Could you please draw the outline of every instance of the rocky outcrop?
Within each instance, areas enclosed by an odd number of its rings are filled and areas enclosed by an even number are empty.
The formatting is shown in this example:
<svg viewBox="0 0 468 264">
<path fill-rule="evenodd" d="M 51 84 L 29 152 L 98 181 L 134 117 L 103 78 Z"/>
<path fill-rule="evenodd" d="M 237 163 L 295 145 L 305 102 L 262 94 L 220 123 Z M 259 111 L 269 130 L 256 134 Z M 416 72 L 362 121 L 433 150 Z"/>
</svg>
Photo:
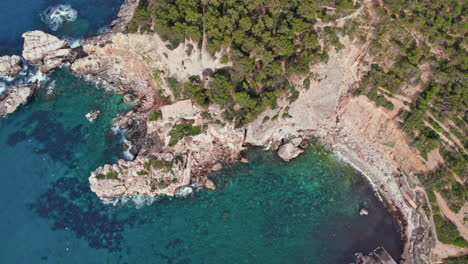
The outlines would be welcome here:
<svg viewBox="0 0 468 264">
<path fill-rule="evenodd" d="M 190 167 L 185 165 L 188 162 L 187 157 L 178 156 L 178 158 L 168 152 L 164 154 L 157 154 L 153 156 L 139 157 L 132 161 L 127 161 L 119 160 L 117 164 L 103 166 L 94 171 L 89 178 L 91 189 L 94 192 L 101 198 L 112 198 L 117 196 L 126 195 L 142 194 L 154 197 L 158 195 L 174 195 L 180 187 L 187 186 L 190 182 Z"/>
<path fill-rule="evenodd" d="M 278 156 L 284 160 L 286 161 L 290 161 L 290 160 L 295 158 L 305 151 L 302 150 L 302 149 L 297 146 L 295 146 L 291 141 L 280 146 L 278 150 Z"/>
<path fill-rule="evenodd" d="M 0 59 L 0 77 L 2 76 L 10 78 L 14 78 L 15 77 L 21 72 L 23 68 L 22 69 L 23 64 L 21 58 L 18 56 L 15 55 L 11 56 L 1 56 Z"/>
<path fill-rule="evenodd" d="M 67 46 L 67 42 L 61 40 L 56 37 L 41 31 L 36 30 L 34 31 L 25 32 L 22 36 L 24 39 L 24 43 L 23 50 L 22 54 L 24 58 L 33 64 L 41 63 L 44 58 L 48 55 L 54 52 Z"/>
<path fill-rule="evenodd" d="M 68 43 L 42 31 L 35 30 L 27 32 L 22 35 L 24 39 L 23 57 L 32 64 L 39 66 L 42 72 L 46 73 L 58 67 L 64 63 L 72 62 L 81 55 L 81 50 L 78 48 L 74 50 L 67 47 Z"/>
<path fill-rule="evenodd" d="M 139 4 L 139 0 L 125 0 L 125 1 L 122 5 L 117 15 L 117 18 L 112 22 L 110 26 L 111 28 L 110 32 L 124 32 L 128 23 L 132 18 L 135 10 Z"/>
<path fill-rule="evenodd" d="M 222 125 L 212 120 L 219 120 L 225 122 L 222 117 L 222 110 L 218 107 L 209 107 L 213 119 L 204 119 L 201 114 L 207 110 L 192 104 L 190 100 L 185 100 L 161 107 L 162 117 L 154 122 L 147 119 L 148 113 L 137 111 L 143 109 L 136 109 L 117 119 L 114 124 L 123 129 L 128 129 L 127 138 L 138 150 L 136 160 L 127 162 L 121 161 L 115 165 L 106 165 L 97 169 L 89 178 L 92 190 L 100 197 L 109 198 L 124 195 L 132 195 L 136 193 L 154 196 L 162 194 L 167 195 L 174 195 L 180 187 L 194 183 L 211 188 L 217 187 L 207 179 L 207 173 L 211 170 L 217 170 L 223 168 L 219 161 L 232 162 L 238 159 L 243 148 L 244 128 L 235 128 L 230 123 Z M 190 127 L 196 127 L 201 132 L 190 136 L 183 136 L 175 143 L 171 141 L 171 131 L 183 125 Z M 111 177 L 97 176 L 101 174 L 106 176 L 112 167 Z M 172 168 L 166 170 L 160 168 Z M 113 173 L 119 175 L 114 177 Z"/>
<path fill-rule="evenodd" d="M 36 84 L 30 84 L 26 85 L 11 87 L 4 92 L 5 93 L 0 94 L 0 117 L 2 117 L 12 113 L 21 105 L 27 102 L 27 101 L 32 95 L 34 91 L 37 86 Z"/>
</svg>

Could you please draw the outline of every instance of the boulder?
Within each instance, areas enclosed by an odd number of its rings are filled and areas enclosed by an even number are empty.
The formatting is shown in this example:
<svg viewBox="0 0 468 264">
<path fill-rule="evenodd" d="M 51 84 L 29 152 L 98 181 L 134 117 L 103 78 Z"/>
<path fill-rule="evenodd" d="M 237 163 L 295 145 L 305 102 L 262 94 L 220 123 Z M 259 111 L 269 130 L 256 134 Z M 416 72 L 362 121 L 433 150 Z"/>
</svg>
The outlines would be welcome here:
<svg viewBox="0 0 468 264">
<path fill-rule="evenodd" d="M 291 139 L 291 142 L 294 146 L 298 147 L 300 146 L 302 142 L 302 138 L 296 137 L 298 138 L 295 138 Z"/>
<path fill-rule="evenodd" d="M 222 164 L 218 162 L 219 163 L 214 164 L 211 169 L 214 171 L 218 171 L 222 169 L 223 168 Z"/>
<path fill-rule="evenodd" d="M 37 64 L 42 63 L 43 59 L 48 55 L 52 54 L 57 51 L 67 46 L 67 42 L 61 40 L 56 37 L 41 31 L 36 30 L 32 31 L 25 32 L 22 36 L 24 39 L 24 43 L 23 50 L 22 54 L 24 58 L 33 64 Z M 64 56 L 64 50 L 59 54 Z"/>
<path fill-rule="evenodd" d="M 7 89 L 4 93 L 0 95 L 0 116 L 2 117 L 12 113 L 21 105 L 27 102 L 27 101 L 32 95 L 37 84 L 29 84 L 27 85 L 17 86 Z"/>
<path fill-rule="evenodd" d="M 7 77 L 12 78 L 16 77 L 22 70 L 22 66 L 23 64 L 20 57 L 15 55 L 11 56 L 1 56 L 0 59 L 0 75 L 3 76 Z"/>
<path fill-rule="evenodd" d="M 43 66 L 41 67 L 41 71 L 45 73 L 46 73 L 58 67 L 64 63 L 71 61 L 73 61 L 75 55 L 70 48 L 63 48 L 65 49 L 61 49 L 53 51 L 52 51 L 44 57 L 43 62 Z"/>
<path fill-rule="evenodd" d="M 128 93 L 123 96 L 123 101 L 125 104 L 129 104 L 133 102 L 134 100 L 134 99 L 131 94 L 128 94 Z"/>
<path fill-rule="evenodd" d="M 303 153 L 303 150 L 295 146 L 293 143 L 289 142 L 285 144 L 284 144 L 279 147 L 278 152 L 279 157 L 286 161 L 293 159 L 302 153 Z"/>
<path fill-rule="evenodd" d="M 205 184 L 205 188 L 206 188 L 210 190 L 216 190 L 217 187 L 216 186 L 213 181 L 209 180 L 211 179 L 206 179 Z"/>
<path fill-rule="evenodd" d="M 362 216 L 367 216 L 369 214 L 368 210 L 367 210 L 364 208 L 360 209 L 359 215 L 360 214 Z"/>
</svg>

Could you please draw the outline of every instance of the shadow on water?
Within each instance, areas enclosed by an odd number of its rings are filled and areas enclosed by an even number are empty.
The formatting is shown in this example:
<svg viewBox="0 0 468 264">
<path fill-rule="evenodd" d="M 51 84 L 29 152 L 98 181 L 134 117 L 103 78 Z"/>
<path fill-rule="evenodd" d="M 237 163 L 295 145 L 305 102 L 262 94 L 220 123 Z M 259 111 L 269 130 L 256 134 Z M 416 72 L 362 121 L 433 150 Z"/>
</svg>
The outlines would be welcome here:
<svg viewBox="0 0 468 264">
<path fill-rule="evenodd" d="M 23 122 L 21 129 L 9 135 L 6 143 L 10 146 L 14 146 L 23 141 L 29 140 L 32 138 L 42 143 L 42 148 L 36 150 L 36 153 L 46 153 L 53 159 L 58 160 L 70 166 L 76 162 L 73 158 L 73 146 L 79 144 L 84 144 L 83 135 L 81 131 L 83 125 L 77 125 L 71 129 L 65 129 L 64 125 L 58 122 L 53 122 L 49 117 L 49 112 L 45 111 L 35 111 Z"/>
<path fill-rule="evenodd" d="M 123 238 L 122 232 L 124 231 L 125 226 L 133 226 L 136 222 L 136 216 L 119 217 L 95 197 L 95 195 L 89 192 L 89 186 L 75 178 L 61 178 L 54 182 L 51 187 L 36 200 L 30 207 L 33 210 L 41 217 L 47 218 L 53 221 L 52 229 L 57 230 L 63 230 L 68 229 L 73 231 L 77 237 L 88 241 L 90 247 L 98 249 L 106 249 L 111 252 L 120 251 Z"/>
</svg>

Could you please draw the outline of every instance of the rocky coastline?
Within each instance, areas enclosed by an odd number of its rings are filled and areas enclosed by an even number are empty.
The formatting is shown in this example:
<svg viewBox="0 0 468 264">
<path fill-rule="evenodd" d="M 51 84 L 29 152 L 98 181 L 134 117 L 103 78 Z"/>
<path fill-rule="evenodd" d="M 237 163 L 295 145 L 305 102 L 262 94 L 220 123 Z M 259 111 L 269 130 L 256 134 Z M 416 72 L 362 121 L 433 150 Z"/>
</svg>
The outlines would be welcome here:
<svg viewBox="0 0 468 264">
<path fill-rule="evenodd" d="M 351 164 L 367 176 L 399 220 L 406 243 L 403 257 L 407 263 L 428 263 L 431 249 L 435 242 L 430 237 L 430 228 L 422 208 L 413 208 L 406 200 L 400 188 L 402 180 L 415 190 L 414 194 L 420 205 L 424 202 L 423 194 L 417 191 L 419 184 L 412 175 L 427 169 L 414 150 L 410 147 L 393 119 L 394 113 L 385 112 L 363 97 L 351 97 L 354 85 L 369 68 L 359 63 L 363 50 L 358 44 L 346 38 L 341 41 L 347 44 L 343 50 L 330 54 L 329 62 L 316 65 L 311 69 L 316 74 L 309 84 L 304 84 L 305 77 L 297 76 L 290 80 L 300 93 L 298 99 L 291 104 L 285 96 L 278 98 L 278 109 L 266 109 L 255 121 L 237 129 L 223 118 L 220 106 L 211 106 L 207 109 L 197 106 L 190 100 L 174 101 L 171 105 L 166 98 L 175 98 L 164 79 L 170 77 L 183 81 L 194 74 L 208 79 L 204 72 L 227 66 L 219 61 L 224 50 L 213 56 L 201 48 L 195 48 L 189 56 L 186 51 L 189 41 L 172 50 L 165 47 L 165 42 L 155 35 L 122 34 L 138 3 L 138 0 L 126 0 L 109 32 L 82 40 L 82 47 L 71 50 L 64 41 L 40 31 L 26 32 L 23 57 L 46 74 L 64 63 L 70 63 L 73 74 L 104 81 L 121 93 L 128 102 L 136 100 L 137 106 L 114 121 L 114 126 L 127 131 L 126 138 L 131 144 L 130 151 L 135 158 L 129 161 L 119 160 L 117 164 L 106 164 L 96 169 L 89 177 L 90 188 L 98 196 L 106 199 L 126 195 L 144 194 L 150 196 L 166 195 L 173 196 L 182 188 L 194 184 L 215 190 L 215 183 L 209 179 L 209 172 L 221 169 L 223 165 L 239 161 L 248 162 L 240 154 L 249 146 L 267 146 L 276 151 L 283 160 L 288 161 L 300 155 L 306 146 L 306 141 L 313 137 L 332 148 L 342 159 Z M 35 85 L 11 88 L 0 97 L 0 116 L 11 113 L 31 96 Z M 16 57 L 0 59 L 0 74 L 7 76 L 17 76 L 20 65 Z M 162 78 L 154 78 L 155 69 Z M 387 147 L 389 141 L 394 142 L 395 146 Z M 273 116 L 281 117 L 272 121 Z M 381 135 L 391 135 L 388 139 Z"/>
</svg>

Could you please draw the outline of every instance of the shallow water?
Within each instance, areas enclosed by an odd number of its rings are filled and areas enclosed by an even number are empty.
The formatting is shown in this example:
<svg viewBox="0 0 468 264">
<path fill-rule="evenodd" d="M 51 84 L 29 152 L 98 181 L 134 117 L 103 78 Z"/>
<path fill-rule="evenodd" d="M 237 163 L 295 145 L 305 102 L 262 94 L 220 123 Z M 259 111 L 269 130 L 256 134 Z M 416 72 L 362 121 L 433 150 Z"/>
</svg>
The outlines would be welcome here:
<svg viewBox="0 0 468 264">
<path fill-rule="evenodd" d="M 6 118 L 0 119 L 0 173 L 2 181 L 0 188 L 0 263 L 258 263 L 349 263 L 354 259 L 353 252 L 362 251 L 367 252 L 382 245 L 396 258 L 401 252 L 401 244 L 395 222 L 362 176 L 352 168 L 316 147 L 312 147 L 301 156 L 289 163 L 281 162 L 275 154 L 258 149 L 248 151 L 249 164 L 236 164 L 211 176 L 218 186 L 216 191 L 198 190 L 185 199 L 166 198 L 151 202 L 143 197 L 113 206 L 102 202 L 90 191 L 87 178 L 92 170 L 105 163 L 111 163 L 122 157 L 121 136 L 113 134 L 110 127 L 113 119 L 131 107 L 122 103 L 121 96 L 72 76 L 65 68 L 51 73 L 31 101 Z M 20 51 L 20 34 L 26 30 L 44 27 L 39 14 L 57 3 L 69 4 L 79 12 L 75 21 L 60 26 L 53 34 L 62 36 L 75 34 L 79 37 L 94 33 L 112 19 L 121 0 L 72 1 L 50 1 L 2 0 L 0 22 L 7 21 L 22 12 L 16 26 L 9 28 L 0 23 L 0 53 Z M 84 115 L 96 109 L 102 110 L 101 116 L 91 124 Z M 371 215 L 364 217 L 358 215 L 361 207 L 367 208 Z M 80 17 L 88 22 L 79 22 Z"/>
<path fill-rule="evenodd" d="M 248 152 L 250 164 L 237 164 L 212 176 L 219 187 L 217 191 L 199 191 L 185 199 L 164 199 L 138 209 L 133 202 L 115 206 L 103 204 L 89 189 L 87 178 L 91 170 L 106 162 L 113 162 L 121 156 L 120 139 L 111 132 L 110 125 L 114 117 L 130 106 L 122 104 L 119 96 L 73 77 L 63 69 L 51 74 L 49 83 L 44 83 L 32 102 L 5 119 L 0 120 L 0 166 L 2 173 L 0 231 L 3 237 L 0 248 L 0 263 L 258 263 L 347 263 L 353 260 L 353 252 L 368 251 L 383 244 L 396 258 L 399 254 L 401 245 L 394 220 L 375 196 L 370 186 L 358 172 L 335 158 L 312 147 L 305 154 L 289 163 L 279 161 L 273 153 L 255 149 Z M 84 115 L 95 108 L 103 114 L 91 124 Z M 368 217 L 359 216 L 358 211 L 363 206 L 371 212 Z M 52 91 L 47 89 L 52 81 L 56 82 Z"/>
</svg>

